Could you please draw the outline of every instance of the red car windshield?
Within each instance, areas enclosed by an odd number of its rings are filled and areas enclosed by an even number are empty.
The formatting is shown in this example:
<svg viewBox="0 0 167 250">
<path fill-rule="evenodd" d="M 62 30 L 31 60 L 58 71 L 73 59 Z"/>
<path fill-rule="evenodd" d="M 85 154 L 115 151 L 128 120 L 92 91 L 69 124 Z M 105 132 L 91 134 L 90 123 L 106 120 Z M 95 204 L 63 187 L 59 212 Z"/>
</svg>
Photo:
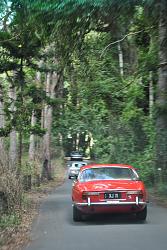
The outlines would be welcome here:
<svg viewBox="0 0 167 250">
<path fill-rule="evenodd" d="M 138 180 L 139 177 L 138 176 L 136 172 L 129 168 L 117 167 L 99 167 L 97 168 L 91 168 L 83 170 L 80 174 L 78 179 L 79 179 L 80 182 L 84 182 L 98 180 Z"/>
</svg>

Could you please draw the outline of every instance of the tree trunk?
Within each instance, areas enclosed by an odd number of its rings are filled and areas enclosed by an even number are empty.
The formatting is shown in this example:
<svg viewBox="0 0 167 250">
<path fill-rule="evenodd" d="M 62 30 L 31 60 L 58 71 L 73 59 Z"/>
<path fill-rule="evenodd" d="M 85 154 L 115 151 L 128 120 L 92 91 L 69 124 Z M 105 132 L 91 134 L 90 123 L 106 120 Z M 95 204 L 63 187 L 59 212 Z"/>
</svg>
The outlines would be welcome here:
<svg viewBox="0 0 167 250">
<path fill-rule="evenodd" d="M 33 134 L 30 135 L 29 151 L 29 160 L 30 164 L 34 167 L 32 168 L 35 168 L 35 135 Z M 24 181 L 26 181 L 25 188 L 25 190 L 30 190 L 31 188 L 31 177 L 32 177 L 30 174 L 26 176 L 25 177 Z M 36 117 L 34 111 L 32 112 L 31 121 L 31 127 L 35 126 L 36 122 Z"/>
<path fill-rule="evenodd" d="M 119 65 L 120 71 L 120 75 L 123 76 L 124 74 L 124 66 L 123 57 L 123 53 L 120 42 L 119 41 L 117 46 L 118 48 Z"/>
<path fill-rule="evenodd" d="M 52 179 L 51 160 L 51 136 L 52 118 L 52 113 L 53 109 L 51 105 L 45 105 L 44 112 L 43 111 L 44 119 L 44 127 L 46 130 L 46 132 L 43 139 L 43 153 L 44 159 L 43 163 L 42 180 L 45 176 L 48 180 Z M 56 86 L 58 83 L 59 78 L 58 74 L 54 72 L 52 73 L 48 72 L 50 73 L 47 73 L 46 82 L 46 90 L 47 96 L 51 98 L 52 99 L 54 99 L 55 95 L 55 90 Z"/>
<path fill-rule="evenodd" d="M 50 114 L 49 105 L 46 104 L 44 108 L 43 115 L 43 125 L 46 130 L 46 132 L 43 138 L 43 155 L 44 159 L 43 162 L 42 179 L 45 178 L 47 178 L 49 181 L 51 178 L 51 174 L 50 151 L 50 123 L 51 121 L 49 115 L 50 117 Z M 51 74 L 49 71 L 46 76 L 46 94 L 49 98 L 50 94 L 51 76 Z"/>
<path fill-rule="evenodd" d="M 0 128 L 4 128 L 5 119 L 4 110 L 3 95 L 3 88 L 0 82 Z M 0 153 L 4 152 L 4 138 L 2 137 L 0 137 Z"/>
<path fill-rule="evenodd" d="M 150 71 L 149 76 L 149 115 L 151 119 L 153 116 L 153 111 L 154 97 L 153 82 L 153 76 L 152 71 Z"/>
<path fill-rule="evenodd" d="M 35 136 L 36 135 L 32 134 L 30 136 L 29 152 L 29 160 L 30 162 L 34 162 L 35 158 Z M 31 127 L 35 126 L 36 122 L 36 117 L 34 111 L 32 112 L 31 123 Z"/>
<path fill-rule="evenodd" d="M 35 177 L 35 184 L 36 186 L 40 186 L 40 169 L 38 165 L 39 163 L 40 165 L 39 157 L 40 159 L 41 152 L 38 147 L 37 145 L 38 137 L 36 135 L 32 134 L 30 136 L 29 153 L 29 160 L 32 165 L 33 165 Z M 39 71 L 36 72 L 35 82 L 36 86 L 40 86 L 41 84 L 41 72 Z M 35 126 L 37 121 L 37 118 L 35 114 L 35 111 L 33 110 L 31 118 L 31 127 Z M 41 60 L 38 65 L 40 69 L 42 67 L 43 61 Z"/>
<path fill-rule="evenodd" d="M 23 134 L 22 130 L 20 130 L 18 136 L 18 143 L 19 141 L 18 145 L 19 143 L 18 158 L 18 163 L 17 174 L 20 175 L 21 168 L 22 164 L 22 160 L 23 146 Z"/>
<path fill-rule="evenodd" d="M 161 0 L 160 3 L 160 10 L 159 31 L 159 58 L 160 62 L 159 73 L 159 77 L 157 89 L 157 99 L 156 103 L 157 107 L 156 130 L 157 130 L 156 147 L 156 167 L 162 169 L 162 180 L 165 181 L 167 180 L 167 14 L 166 16 L 167 10 L 167 1 L 165 0 Z"/>
<path fill-rule="evenodd" d="M 0 137 L 0 173 L 3 179 L 3 173 L 6 173 L 9 166 L 8 165 L 8 158 L 5 151 L 4 140 L 4 138 L 2 137 Z M 3 129 L 5 125 L 5 117 L 4 110 L 3 93 L 3 87 L 1 83 L 0 84 L 0 129 Z M 0 183 L 0 214 L 6 212 L 8 208 L 8 204 L 7 200 L 6 195 L 2 189 L 1 191 L 1 187 L 4 185 Z M 0 180 L 1 182 L 1 178 Z"/>
<path fill-rule="evenodd" d="M 17 159 L 17 134 L 15 128 L 13 127 L 10 133 L 10 141 L 9 152 L 9 156 L 10 168 L 12 169 L 16 169 Z M 9 92 L 9 96 L 11 103 L 10 107 L 10 111 L 13 112 L 15 111 L 15 107 L 16 93 L 15 87 L 11 84 L 10 87 Z"/>
</svg>

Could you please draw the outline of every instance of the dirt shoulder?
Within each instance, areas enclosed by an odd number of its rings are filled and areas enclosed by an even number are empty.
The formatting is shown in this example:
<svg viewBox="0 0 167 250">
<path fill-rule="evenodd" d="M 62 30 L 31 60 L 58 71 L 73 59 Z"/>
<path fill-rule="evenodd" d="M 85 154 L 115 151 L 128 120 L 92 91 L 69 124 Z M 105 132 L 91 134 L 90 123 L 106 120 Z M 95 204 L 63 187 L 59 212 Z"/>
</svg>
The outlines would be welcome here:
<svg viewBox="0 0 167 250">
<path fill-rule="evenodd" d="M 22 211 L 21 216 L 21 224 L 20 222 L 18 226 L 13 227 L 9 227 L 2 231 L 0 231 L 0 244 L 1 242 L 0 249 L 3 250 L 21 250 L 29 240 L 29 237 L 33 220 L 37 215 L 39 210 L 39 206 L 40 204 L 49 193 L 53 192 L 55 188 L 61 185 L 65 180 L 66 173 L 66 169 L 65 166 L 61 167 L 56 168 L 56 173 L 54 179 L 54 180 L 47 182 L 43 183 L 39 188 L 35 188 L 29 192 L 25 193 L 25 198 L 26 208 Z"/>
</svg>

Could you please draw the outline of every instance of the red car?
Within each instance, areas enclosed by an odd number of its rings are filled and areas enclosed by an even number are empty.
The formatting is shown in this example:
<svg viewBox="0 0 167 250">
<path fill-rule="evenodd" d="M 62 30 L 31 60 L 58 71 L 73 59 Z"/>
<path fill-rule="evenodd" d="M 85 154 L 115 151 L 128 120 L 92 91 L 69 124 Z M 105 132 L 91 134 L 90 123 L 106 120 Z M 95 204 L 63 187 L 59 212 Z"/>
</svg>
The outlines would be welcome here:
<svg viewBox="0 0 167 250">
<path fill-rule="evenodd" d="M 140 179 L 136 171 L 132 166 L 120 164 L 91 164 L 93 165 L 88 165 L 81 168 L 78 178 L 73 184 L 72 192 L 73 210 L 73 221 L 82 221 L 82 215 L 87 214 L 110 213 L 131 213 L 135 214 L 137 219 L 144 221 L 147 215 L 147 196 L 145 187 L 143 183 Z"/>
</svg>

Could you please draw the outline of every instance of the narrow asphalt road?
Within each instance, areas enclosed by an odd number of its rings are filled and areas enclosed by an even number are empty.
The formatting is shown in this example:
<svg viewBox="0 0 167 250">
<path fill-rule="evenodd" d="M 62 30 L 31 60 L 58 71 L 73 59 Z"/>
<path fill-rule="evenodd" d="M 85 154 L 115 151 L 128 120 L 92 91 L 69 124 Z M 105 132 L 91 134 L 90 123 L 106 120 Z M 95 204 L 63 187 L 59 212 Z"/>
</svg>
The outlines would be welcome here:
<svg viewBox="0 0 167 250">
<path fill-rule="evenodd" d="M 148 207 L 148 218 L 145 223 L 137 222 L 134 218 L 125 216 L 102 216 L 92 217 L 83 222 L 74 223 L 72 219 L 71 194 L 71 189 L 72 181 L 68 180 L 52 194 L 49 195 L 41 205 L 38 217 L 34 223 L 31 235 L 31 240 L 29 244 L 24 250 L 94 250 L 92 249 L 101 250 L 105 249 L 112 250 L 167 250 L 167 209 L 151 204 Z"/>
</svg>

